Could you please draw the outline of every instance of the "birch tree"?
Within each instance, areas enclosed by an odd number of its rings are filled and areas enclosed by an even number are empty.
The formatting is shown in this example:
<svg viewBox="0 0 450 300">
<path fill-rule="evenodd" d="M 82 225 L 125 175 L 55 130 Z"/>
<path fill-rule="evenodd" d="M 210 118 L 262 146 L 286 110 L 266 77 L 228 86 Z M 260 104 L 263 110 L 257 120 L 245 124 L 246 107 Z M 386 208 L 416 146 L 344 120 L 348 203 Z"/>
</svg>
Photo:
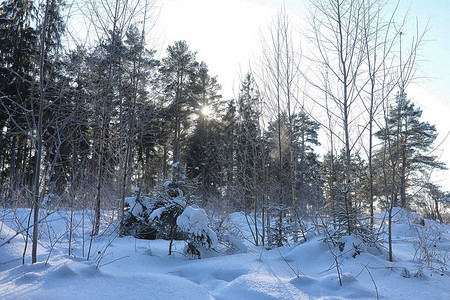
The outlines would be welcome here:
<svg viewBox="0 0 450 300">
<path fill-rule="evenodd" d="M 361 40 L 361 24 L 363 20 L 364 12 L 363 0 L 340 1 L 336 0 L 321 0 L 317 1 L 310 1 L 310 23 L 312 32 L 308 37 L 315 49 L 315 54 L 309 59 L 320 69 L 325 68 L 327 76 L 325 85 L 313 80 L 311 76 L 306 77 L 319 94 L 325 94 L 336 109 L 332 116 L 339 128 L 339 132 L 331 133 L 341 142 L 345 155 L 345 178 L 341 186 L 337 186 L 337 191 L 342 197 L 347 229 L 347 233 L 351 234 L 354 230 L 356 218 L 352 196 L 352 167 L 351 160 L 357 140 L 353 135 L 355 131 L 354 124 L 358 114 L 357 107 L 359 96 L 364 86 L 364 80 L 361 76 L 363 69 L 363 64 L 366 54 L 362 47 Z M 325 109 L 328 104 L 315 100 L 313 95 L 311 98 L 319 106 Z"/>
</svg>

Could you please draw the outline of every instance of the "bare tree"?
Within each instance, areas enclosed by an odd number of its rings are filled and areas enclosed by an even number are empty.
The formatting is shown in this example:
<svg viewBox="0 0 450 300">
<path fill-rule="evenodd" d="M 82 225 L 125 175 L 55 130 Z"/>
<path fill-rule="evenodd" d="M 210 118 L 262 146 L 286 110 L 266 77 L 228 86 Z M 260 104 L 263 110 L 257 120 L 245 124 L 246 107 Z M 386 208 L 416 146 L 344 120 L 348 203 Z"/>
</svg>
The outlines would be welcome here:
<svg viewBox="0 0 450 300">
<path fill-rule="evenodd" d="M 406 23 L 406 16 L 397 23 L 396 16 L 398 2 L 391 7 L 378 1 L 364 0 L 341 1 L 331 0 L 311 1 L 310 19 L 311 33 L 306 35 L 317 51 L 310 55 L 310 62 L 319 72 L 310 72 L 314 75 L 305 73 L 305 78 L 315 92 L 308 94 L 309 99 L 326 112 L 325 121 L 320 123 L 329 131 L 334 146 L 339 147 L 336 142 L 341 143 L 345 156 L 345 177 L 341 185 L 334 188 L 336 192 L 342 196 L 346 217 L 347 234 L 355 231 L 358 200 L 352 182 L 356 179 L 352 165 L 352 156 L 358 153 L 358 145 L 365 150 L 368 158 L 368 201 L 372 227 L 374 223 L 374 204 L 375 200 L 373 154 L 375 129 L 383 127 L 383 105 L 387 110 L 386 101 L 390 101 L 393 90 L 398 86 L 402 90 L 414 77 L 416 53 L 423 40 L 423 33 L 412 39 L 410 48 L 406 51 L 396 51 L 401 39 Z M 335 124 L 340 127 L 336 129 L 328 128 Z"/>
<path fill-rule="evenodd" d="M 333 132 L 334 136 L 342 143 L 345 155 L 345 180 L 338 189 L 342 196 L 345 209 L 347 229 L 347 233 L 351 234 L 354 230 L 355 222 L 355 213 L 352 196 L 352 154 L 358 138 L 351 134 L 356 130 L 352 127 L 359 113 L 357 109 L 357 101 L 365 85 L 361 77 L 364 61 L 366 54 L 361 44 L 361 25 L 363 21 L 364 11 L 363 0 L 340 1 L 330 0 L 321 0 L 317 1 L 311 1 L 310 22 L 312 34 L 307 37 L 315 47 L 316 54 L 310 58 L 313 63 L 323 66 L 328 74 L 326 84 L 317 83 L 310 75 L 306 77 L 309 83 L 322 94 L 326 94 L 329 101 L 328 106 L 333 103 L 337 112 L 331 116 L 338 120 L 341 132 Z M 323 103 L 310 96 L 320 107 L 325 108 Z M 335 112 L 332 108 L 329 112 Z"/>
<path fill-rule="evenodd" d="M 97 179 L 95 203 L 95 217 L 92 231 L 92 235 L 97 235 L 100 227 L 102 186 L 104 179 L 105 168 L 104 164 L 107 159 L 106 155 L 111 149 L 107 139 L 110 135 L 109 128 L 109 124 L 111 117 L 111 101 L 115 96 L 113 91 L 117 88 L 119 73 L 117 66 L 120 62 L 119 50 L 119 46 L 125 33 L 134 23 L 142 20 L 137 18 L 144 12 L 144 19 L 148 18 L 146 14 L 148 10 L 148 1 L 146 1 L 144 9 L 142 11 L 140 1 L 100 0 L 88 0 L 80 8 L 96 35 L 100 39 L 104 38 L 108 41 L 106 73 L 105 87 L 102 87 L 103 92 L 99 95 L 100 107 L 99 130 L 100 128 L 99 139 L 97 173 Z"/>
<path fill-rule="evenodd" d="M 32 141 L 34 143 L 35 153 L 35 158 L 33 186 L 33 224 L 32 247 L 32 263 L 37 263 L 37 251 L 39 227 L 39 213 L 42 195 L 41 186 L 41 163 L 43 152 L 44 128 L 44 110 L 48 89 L 51 83 L 47 69 L 51 68 L 48 64 L 48 56 L 51 50 L 50 41 L 46 40 L 52 37 L 48 24 L 50 21 L 50 13 L 55 13 L 57 2 L 50 0 L 46 0 L 44 6 L 42 20 L 40 26 L 39 41 L 39 50 L 36 52 L 39 53 L 38 66 L 38 96 L 36 100 L 32 95 L 31 101 L 37 101 L 38 111 L 36 116 L 33 110 L 31 110 L 32 118 L 33 130 L 35 134 Z"/>
<path fill-rule="evenodd" d="M 261 35 L 261 49 L 262 55 L 258 62 L 260 69 L 258 73 L 258 81 L 261 88 L 264 101 L 263 115 L 270 122 L 276 122 L 276 142 L 278 166 L 278 196 L 277 246 L 281 246 L 283 233 L 282 229 L 283 215 L 287 207 L 293 208 L 296 214 L 299 203 L 296 190 L 297 180 L 296 176 L 298 148 L 295 144 L 294 127 L 294 118 L 298 102 L 300 74 L 299 68 L 300 58 L 300 48 L 293 42 L 292 26 L 290 18 L 283 7 L 272 22 L 267 33 Z M 286 152 L 288 156 L 289 174 L 285 174 L 286 170 L 283 169 Z"/>
<path fill-rule="evenodd" d="M 367 114 L 367 125 L 363 126 L 363 130 L 367 130 L 368 146 L 366 147 L 364 142 L 360 144 L 365 148 L 368 160 L 369 201 L 370 220 L 372 229 L 374 225 L 374 171 L 373 160 L 374 138 L 374 128 L 380 127 L 378 115 L 382 113 L 381 109 L 384 101 L 383 97 L 388 97 L 396 85 L 394 77 L 389 75 L 395 55 L 392 54 L 396 43 L 400 35 L 396 29 L 394 21 L 399 3 L 399 0 L 387 19 L 384 15 L 386 10 L 386 4 L 371 0 L 363 2 L 363 6 L 364 16 L 362 22 L 362 42 L 366 56 L 365 67 L 367 71 L 367 79 L 368 83 L 364 92 L 360 94 L 362 104 Z M 405 23 L 403 18 L 403 23 L 399 25 L 403 27 Z"/>
<path fill-rule="evenodd" d="M 126 148 L 124 160 L 122 183 L 122 191 L 120 205 L 120 225 L 119 236 L 123 235 L 125 197 L 128 180 L 133 169 L 129 165 L 132 159 L 132 148 L 133 142 L 132 140 L 135 134 L 137 101 L 139 96 L 139 88 L 143 79 L 142 72 L 142 62 L 145 50 L 146 23 L 147 19 L 147 12 L 151 7 L 152 5 L 149 0 L 145 0 L 143 21 L 140 38 L 138 52 L 133 62 L 131 95 L 132 103 L 130 111 L 129 126 L 128 132 L 126 135 Z"/>
</svg>

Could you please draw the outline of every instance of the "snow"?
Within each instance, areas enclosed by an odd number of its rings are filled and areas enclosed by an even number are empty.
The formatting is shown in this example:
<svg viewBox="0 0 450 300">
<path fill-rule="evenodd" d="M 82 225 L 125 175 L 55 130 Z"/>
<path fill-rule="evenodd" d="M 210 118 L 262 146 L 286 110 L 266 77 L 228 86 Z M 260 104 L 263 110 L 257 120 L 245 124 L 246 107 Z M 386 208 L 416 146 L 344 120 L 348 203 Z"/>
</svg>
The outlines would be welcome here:
<svg viewBox="0 0 450 300">
<path fill-rule="evenodd" d="M 415 244 L 419 234 L 439 233 L 437 249 L 441 255 L 447 251 L 450 244 L 449 226 L 426 220 L 424 226 L 409 221 L 415 217 L 396 210 L 393 229 L 395 262 L 386 261 L 385 248 L 365 247 L 356 236 L 343 237 L 344 251 L 340 251 L 338 246 L 330 248 L 337 255 L 343 283 L 340 287 L 334 258 L 328 246 L 320 235 L 314 236 L 306 242 L 271 250 L 245 242 L 246 253 L 223 255 L 197 260 L 189 260 L 181 254 L 186 242 L 175 240 L 173 255 L 167 256 L 168 241 L 160 240 L 149 241 L 127 237 L 117 238 L 117 224 L 109 222 L 111 214 L 104 212 L 101 234 L 93 239 L 90 259 L 86 260 L 89 242 L 91 212 L 75 212 L 72 251 L 73 255 L 68 255 L 68 233 L 70 212 L 61 210 L 50 214 L 41 226 L 40 243 L 38 249 L 38 263 L 32 265 L 30 261 L 31 243 L 28 247 L 24 266 L 21 261 L 24 247 L 24 238 L 22 234 L 15 235 L 26 222 L 30 210 L 24 209 L 0 210 L 0 299 L 219 299 L 377 299 L 377 292 L 380 299 L 450 299 L 450 273 L 424 267 L 416 256 Z M 179 224 L 197 232 L 209 227 L 203 211 L 191 206 L 179 220 Z M 248 234 L 248 228 L 242 214 L 234 214 L 232 218 L 243 234 Z M 355 247 L 359 249 L 360 254 L 353 256 Z M 383 216 L 378 216 L 377 222 L 381 222 Z M 85 217 L 85 228 L 81 226 Z"/>
<path fill-rule="evenodd" d="M 186 205 L 185 196 L 184 198 L 183 193 L 180 188 L 179 190 L 178 188 L 178 192 L 180 196 L 176 197 L 172 199 L 173 203 L 174 203 L 179 206 L 181 207 L 185 207 Z"/>
<path fill-rule="evenodd" d="M 161 207 L 159 208 L 158 208 L 152 211 L 152 212 L 149 217 L 150 220 L 159 219 L 161 218 L 161 214 L 166 211 L 166 207 Z"/>
</svg>

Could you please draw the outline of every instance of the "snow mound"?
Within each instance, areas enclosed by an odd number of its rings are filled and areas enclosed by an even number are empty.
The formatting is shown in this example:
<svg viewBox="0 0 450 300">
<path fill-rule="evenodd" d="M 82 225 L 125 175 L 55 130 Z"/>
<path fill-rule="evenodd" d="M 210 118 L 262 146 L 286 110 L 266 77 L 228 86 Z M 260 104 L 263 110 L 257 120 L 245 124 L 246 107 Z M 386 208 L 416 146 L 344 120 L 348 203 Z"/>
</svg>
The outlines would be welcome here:
<svg viewBox="0 0 450 300">
<path fill-rule="evenodd" d="M 320 263 L 323 261 L 327 261 L 331 259 L 331 258 L 328 252 L 328 248 L 325 242 L 319 238 L 315 238 L 303 244 L 297 245 L 286 254 L 285 258 L 291 261 L 301 260 L 309 263 L 304 266 L 308 267 L 316 263 Z"/>
<path fill-rule="evenodd" d="M 343 286 L 340 286 L 338 275 L 333 275 L 321 276 L 317 278 L 301 275 L 297 278 L 290 279 L 290 283 L 296 287 L 297 289 L 302 291 L 314 299 L 376 299 L 376 293 L 356 280 L 353 274 L 349 273 L 344 273 L 341 277 Z"/>
<path fill-rule="evenodd" d="M 338 241 L 339 249 L 342 253 L 341 253 L 343 257 L 350 258 L 354 258 L 358 255 L 362 253 L 367 252 L 367 249 L 365 245 L 362 240 L 358 237 L 354 235 L 350 235 L 352 236 L 345 236 L 341 237 Z"/>
<path fill-rule="evenodd" d="M 10 263 L 16 263 L 21 261 L 23 255 L 25 244 L 25 238 L 22 234 L 18 233 L 2 222 L 0 220 L 0 271 L 2 266 L 6 266 Z M 30 258 L 31 248 L 31 242 L 29 239 L 28 243 L 27 248 L 26 260 Z M 45 249 L 40 245 L 38 243 L 37 253 L 40 254 L 45 253 Z"/>
<path fill-rule="evenodd" d="M 66 264 L 64 264 L 53 271 L 53 276 L 60 279 L 63 278 L 68 278 L 73 277 L 78 275 L 71 267 Z"/>
</svg>

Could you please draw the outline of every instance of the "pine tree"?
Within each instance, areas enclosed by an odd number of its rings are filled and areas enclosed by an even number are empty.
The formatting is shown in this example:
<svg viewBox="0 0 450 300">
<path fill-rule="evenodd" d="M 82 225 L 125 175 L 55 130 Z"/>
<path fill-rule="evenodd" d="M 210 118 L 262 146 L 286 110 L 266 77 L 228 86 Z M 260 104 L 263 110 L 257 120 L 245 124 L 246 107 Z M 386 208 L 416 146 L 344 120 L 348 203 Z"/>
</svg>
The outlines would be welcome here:
<svg viewBox="0 0 450 300">
<path fill-rule="evenodd" d="M 318 208 L 322 203 L 322 179 L 319 172 L 320 164 L 317 155 L 314 151 L 314 147 L 320 145 L 318 140 L 319 124 L 311 119 L 303 110 L 292 116 L 293 120 L 291 123 L 293 124 L 294 148 L 293 152 L 296 163 L 296 170 L 294 170 L 294 178 L 292 179 L 295 183 L 295 189 L 298 194 L 294 196 L 294 206 L 297 210 L 304 211 L 309 207 Z M 302 215 L 298 211 L 297 214 Z"/>
<path fill-rule="evenodd" d="M 376 133 L 376 136 L 382 140 L 384 147 L 390 147 L 387 151 L 390 157 L 387 163 L 391 169 L 395 163 L 396 170 L 391 187 L 395 188 L 392 192 L 394 196 L 394 206 L 399 205 L 404 208 L 411 207 L 411 199 L 409 199 L 408 192 L 413 186 L 413 181 L 415 186 L 422 186 L 429 172 L 434 169 L 446 169 L 445 164 L 438 161 L 436 156 L 430 155 L 430 151 L 437 136 L 437 132 L 435 126 L 420 120 L 422 114 L 422 110 L 414 105 L 407 97 L 405 93 L 397 93 L 395 106 L 391 107 L 386 126 Z M 400 197 L 400 203 L 397 202 Z"/>
<path fill-rule="evenodd" d="M 216 77 L 211 77 L 208 73 L 208 69 L 205 63 L 201 62 L 195 76 L 191 77 L 194 81 L 192 84 L 195 88 L 196 106 L 194 122 L 195 128 L 188 141 L 186 162 L 187 166 L 187 174 L 189 178 L 199 177 L 199 181 L 200 185 L 198 191 L 202 200 L 202 205 L 206 206 L 209 198 L 217 198 L 219 194 L 220 176 L 221 168 L 219 159 L 220 155 L 220 141 L 219 137 L 220 127 L 217 110 L 221 102 L 219 93 L 220 85 L 218 85 Z"/>
<path fill-rule="evenodd" d="M 171 125 L 173 132 L 173 142 L 172 146 L 173 154 L 173 164 L 181 160 L 181 150 L 184 145 L 186 132 L 186 128 L 190 125 L 188 118 L 189 114 L 193 112 L 193 108 L 195 99 L 194 94 L 196 90 L 192 82 L 196 82 L 192 79 L 197 69 L 196 53 L 191 51 L 185 41 L 178 41 L 167 48 L 167 57 L 163 58 L 160 69 L 161 77 L 161 84 L 164 89 L 165 107 L 170 113 L 167 115 L 171 117 Z"/>
</svg>

